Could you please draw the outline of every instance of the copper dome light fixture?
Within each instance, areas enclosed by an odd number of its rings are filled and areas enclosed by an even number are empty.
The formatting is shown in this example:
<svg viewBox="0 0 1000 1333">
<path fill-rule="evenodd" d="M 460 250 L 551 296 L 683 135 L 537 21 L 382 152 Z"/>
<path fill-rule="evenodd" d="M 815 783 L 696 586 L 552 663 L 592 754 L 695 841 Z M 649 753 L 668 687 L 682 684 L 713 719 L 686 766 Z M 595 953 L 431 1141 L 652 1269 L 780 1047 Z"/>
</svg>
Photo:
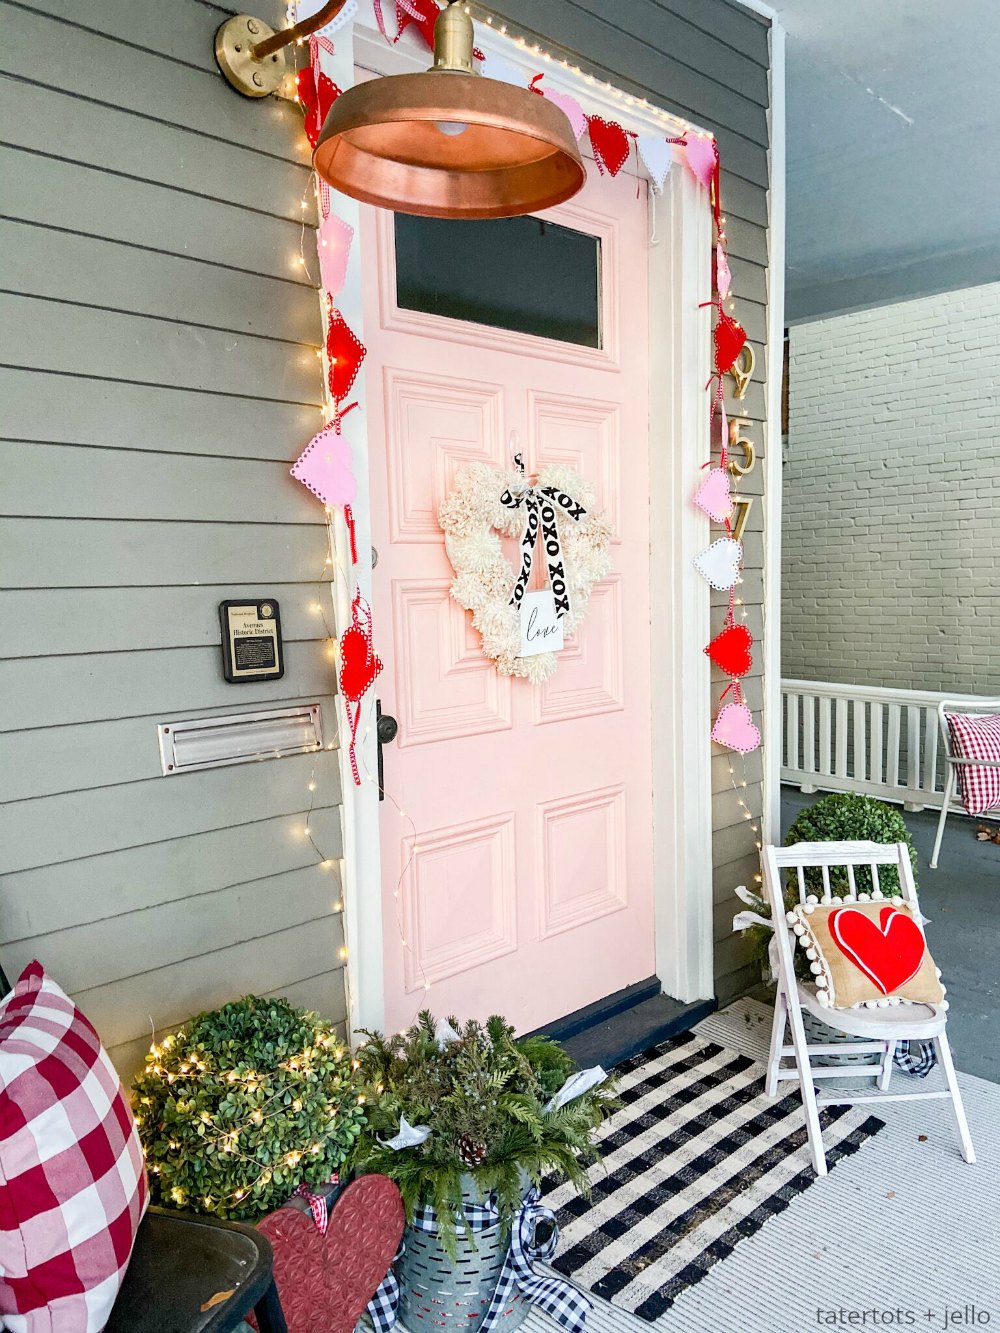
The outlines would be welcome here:
<svg viewBox="0 0 1000 1333">
<path fill-rule="evenodd" d="M 424 73 L 392 75 L 355 85 L 337 97 L 324 123 L 314 154 L 315 169 L 332 187 L 364 202 L 406 213 L 445 218 L 493 218 L 531 213 L 565 201 L 584 185 L 585 171 L 569 119 L 553 102 L 528 89 L 484 77 L 473 68 L 473 24 L 461 1 L 451 0 L 434 24 L 434 65 Z M 329 0 L 314 16 L 278 34 L 261 21 L 241 16 L 228 20 L 216 34 L 216 60 L 229 83 L 248 96 L 265 96 L 279 86 L 285 74 L 285 46 L 329 22 L 346 0 Z"/>
</svg>

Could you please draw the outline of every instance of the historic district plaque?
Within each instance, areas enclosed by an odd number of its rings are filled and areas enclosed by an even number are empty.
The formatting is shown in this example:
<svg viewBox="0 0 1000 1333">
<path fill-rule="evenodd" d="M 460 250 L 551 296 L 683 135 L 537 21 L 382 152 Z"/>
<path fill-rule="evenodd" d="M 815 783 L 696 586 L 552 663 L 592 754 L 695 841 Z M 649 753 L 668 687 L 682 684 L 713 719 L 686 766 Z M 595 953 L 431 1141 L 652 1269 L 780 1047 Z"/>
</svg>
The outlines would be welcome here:
<svg viewBox="0 0 1000 1333">
<path fill-rule="evenodd" d="M 284 668 L 278 601 L 270 598 L 264 598 L 256 602 L 240 601 L 223 601 L 220 605 L 224 675 L 231 684 L 281 678 Z"/>
</svg>

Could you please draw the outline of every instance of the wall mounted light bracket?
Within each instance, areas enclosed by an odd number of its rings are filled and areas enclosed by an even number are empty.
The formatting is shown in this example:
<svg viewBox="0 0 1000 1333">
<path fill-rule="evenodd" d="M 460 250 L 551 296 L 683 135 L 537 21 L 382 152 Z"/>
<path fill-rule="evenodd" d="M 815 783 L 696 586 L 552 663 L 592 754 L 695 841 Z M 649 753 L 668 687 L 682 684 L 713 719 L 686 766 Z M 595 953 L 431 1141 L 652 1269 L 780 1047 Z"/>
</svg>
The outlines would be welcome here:
<svg viewBox="0 0 1000 1333">
<path fill-rule="evenodd" d="M 276 31 L 262 20 L 248 15 L 237 15 L 224 22 L 215 34 L 215 59 L 221 71 L 231 86 L 247 97 L 260 98 L 278 91 L 289 69 L 287 47 L 325 26 L 343 7 L 347 0 L 329 0 L 315 14 L 284 30 Z"/>
</svg>

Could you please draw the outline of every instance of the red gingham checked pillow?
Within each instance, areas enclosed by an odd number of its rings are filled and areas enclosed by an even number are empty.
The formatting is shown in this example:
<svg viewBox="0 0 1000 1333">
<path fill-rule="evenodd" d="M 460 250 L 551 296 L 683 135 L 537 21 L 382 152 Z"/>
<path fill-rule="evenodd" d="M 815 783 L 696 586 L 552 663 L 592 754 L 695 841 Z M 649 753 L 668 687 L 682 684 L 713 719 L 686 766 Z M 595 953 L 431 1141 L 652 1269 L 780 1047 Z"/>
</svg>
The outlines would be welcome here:
<svg viewBox="0 0 1000 1333">
<path fill-rule="evenodd" d="M 36 961 L 27 967 L 0 1009 L 0 1322 L 12 1333 L 101 1333 L 116 1299 L 148 1197 L 142 1150 L 121 1083 L 89 1022 Z"/>
<path fill-rule="evenodd" d="M 1000 715 L 946 714 L 951 737 L 951 747 L 954 754 L 960 758 L 1000 761 Z M 1000 807 L 1000 768 L 980 768 L 969 765 L 957 765 L 959 791 L 966 810 L 970 815 L 977 815 Z"/>
</svg>

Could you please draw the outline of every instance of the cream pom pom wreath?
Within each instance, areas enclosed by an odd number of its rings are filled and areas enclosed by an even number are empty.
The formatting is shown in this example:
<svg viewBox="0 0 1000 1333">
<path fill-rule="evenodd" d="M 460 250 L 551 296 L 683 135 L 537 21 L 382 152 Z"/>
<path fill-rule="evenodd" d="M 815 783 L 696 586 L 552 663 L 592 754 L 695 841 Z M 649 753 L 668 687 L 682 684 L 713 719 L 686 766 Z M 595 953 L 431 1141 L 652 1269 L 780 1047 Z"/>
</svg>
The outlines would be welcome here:
<svg viewBox="0 0 1000 1333">
<path fill-rule="evenodd" d="M 517 575 L 502 551 L 500 535 L 521 538 L 526 520 L 524 507 L 510 508 L 501 503 L 501 495 L 509 488 L 514 494 L 525 482 L 520 471 L 503 472 L 483 463 L 465 465 L 456 475 L 454 487 L 441 506 L 438 519 L 445 534 L 446 551 L 455 573 L 450 592 L 455 601 L 472 614 L 473 624 L 481 635 L 483 650 L 501 673 L 540 683 L 552 676 L 557 664 L 556 654 L 549 652 L 526 657 L 519 656 L 521 641 L 519 609 L 510 603 Z M 539 472 L 535 488 L 554 487 L 578 501 L 587 512 L 581 520 L 572 520 L 556 507 L 556 517 L 570 602 L 563 624 L 565 634 L 572 634 L 583 622 L 594 586 L 611 571 L 610 545 L 611 527 L 604 514 L 591 512 L 596 499 L 593 490 L 570 466 L 552 465 Z M 535 560 L 545 560 L 540 534 L 535 546 Z"/>
</svg>

